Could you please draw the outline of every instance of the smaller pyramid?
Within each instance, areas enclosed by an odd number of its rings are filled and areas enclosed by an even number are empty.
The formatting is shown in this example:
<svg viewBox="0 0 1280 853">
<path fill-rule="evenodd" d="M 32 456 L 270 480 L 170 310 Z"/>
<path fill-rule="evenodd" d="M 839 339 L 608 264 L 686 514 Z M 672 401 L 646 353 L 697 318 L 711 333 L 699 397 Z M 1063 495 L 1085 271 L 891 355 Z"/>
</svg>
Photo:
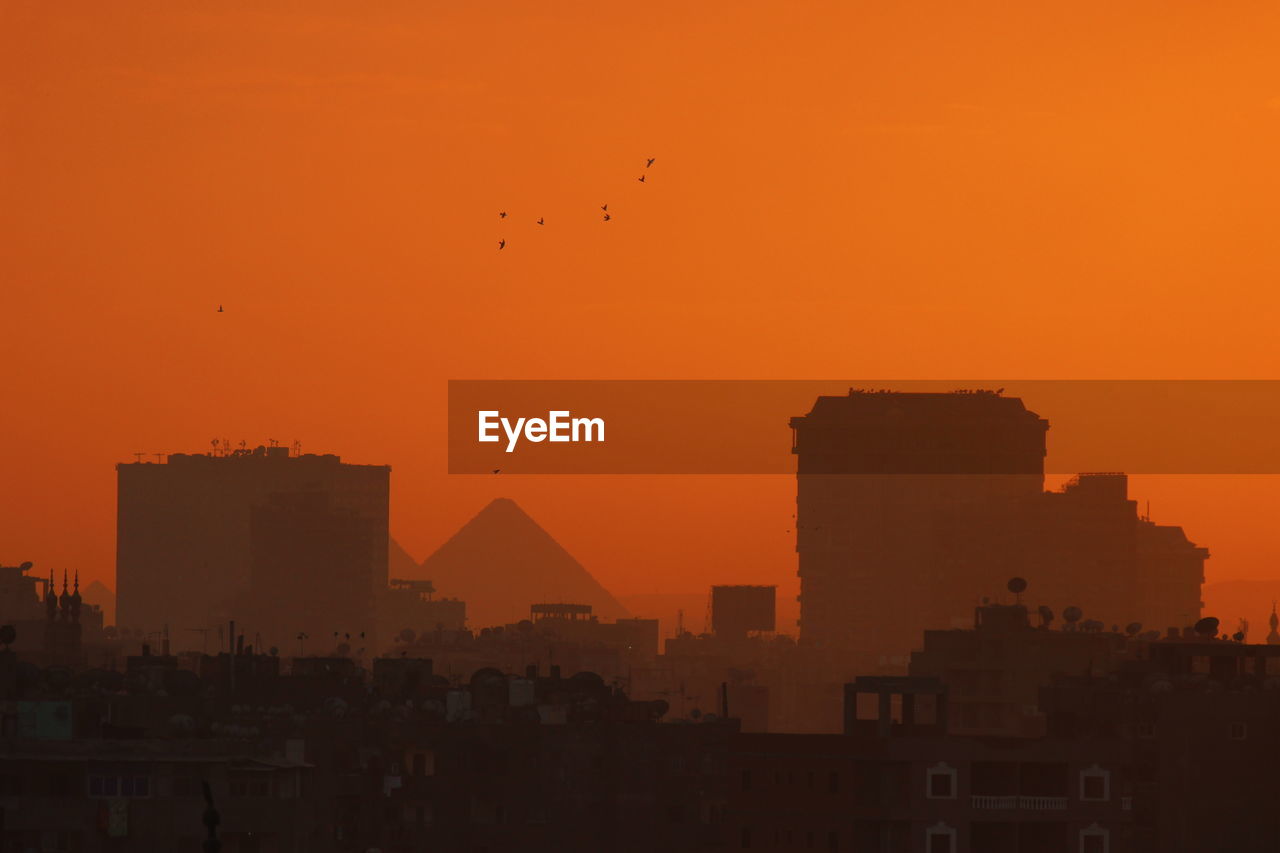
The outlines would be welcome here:
<svg viewBox="0 0 1280 853">
<path fill-rule="evenodd" d="M 103 611 L 104 625 L 115 625 L 115 594 L 100 581 L 95 580 L 82 590 L 82 601 L 87 604 L 99 606 Z"/>
<path fill-rule="evenodd" d="M 589 604 L 597 616 L 608 618 L 628 617 L 628 611 L 570 554 L 512 500 L 501 497 L 491 502 L 423 562 L 418 576 L 431 580 L 440 595 L 459 598 L 467 602 L 468 623 L 473 629 L 516 622 L 529 617 L 530 604 L 543 602 Z"/>
</svg>

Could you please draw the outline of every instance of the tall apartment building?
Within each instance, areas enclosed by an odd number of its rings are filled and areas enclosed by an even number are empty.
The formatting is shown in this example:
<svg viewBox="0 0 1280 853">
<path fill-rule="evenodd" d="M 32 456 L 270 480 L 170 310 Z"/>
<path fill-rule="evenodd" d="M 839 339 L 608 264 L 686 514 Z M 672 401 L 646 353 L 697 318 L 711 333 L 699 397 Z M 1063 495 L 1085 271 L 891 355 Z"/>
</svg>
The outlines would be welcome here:
<svg viewBox="0 0 1280 853">
<path fill-rule="evenodd" d="M 1140 621 L 1150 628 L 1190 625 L 1200 615 L 1199 593 L 1207 551 L 1188 541 L 1180 528 L 1158 526 L 1139 516 L 1124 474 L 1082 474 L 1059 492 L 1044 491 L 1044 461 L 1049 423 L 1016 399 L 988 391 L 945 393 L 851 392 L 846 397 L 819 397 L 809 414 L 791 419 L 794 452 L 798 457 L 796 534 L 801 584 L 801 641 L 826 650 L 843 671 L 901 670 L 922 630 L 968 626 L 980 598 L 1002 592 L 1009 577 L 1027 578 L 1036 601 L 1060 612 L 1072 605 L 1107 625 Z"/>
<path fill-rule="evenodd" d="M 200 631 L 215 630 L 227 620 L 259 612 L 263 596 L 274 596 L 289 578 L 300 587 L 321 578 L 320 572 L 345 576 L 348 590 L 354 584 L 369 591 L 358 602 L 377 601 L 386 591 L 390 466 L 344 464 L 336 454 L 291 456 L 285 447 L 260 447 L 226 454 L 172 454 L 166 462 L 118 464 L 117 553 L 118 625 L 131 630 L 157 631 L 168 625 L 174 645 L 200 647 Z M 308 525 L 324 528 L 326 519 L 343 521 L 328 532 L 329 539 L 343 530 L 352 531 L 351 548 L 330 541 L 330 553 L 312 569 L 307 560 L 320 560 L 315 549 L 291 548 L 289 542 L 303 542 Z M 299 608 L 299 599 L 275 599 L 278 608 Z M 242 625 L 251 639 L 255 626 Z M 255 592 L 254 577 L 265 588 Z"/>
</svg>

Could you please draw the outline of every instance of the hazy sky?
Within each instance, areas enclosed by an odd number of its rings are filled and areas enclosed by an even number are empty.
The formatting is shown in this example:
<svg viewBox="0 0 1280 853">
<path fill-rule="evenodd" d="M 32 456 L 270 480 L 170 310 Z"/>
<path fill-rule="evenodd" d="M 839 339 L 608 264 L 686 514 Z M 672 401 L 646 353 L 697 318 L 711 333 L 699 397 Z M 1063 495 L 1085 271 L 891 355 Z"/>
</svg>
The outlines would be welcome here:
<svg viewBox="0 0 1280 853">
<path fill-rule="evenodd" d="M 1275 378 L 1280 168 L 1280 9 L 1275 3 L 742 2 L 51 3 L 9 1 L 0 6 L 0 561 L 73 568 L 114 585 L 114 464 L 140 452 L 202 451 L 213 437 L 289 443 L 393 467 L 393 534 L 421 558 L 495 495 L 513 496 L 615 593 L 702 589 L 712 581 L 778 582 L 794 594 L 793 485 L 786 478 L 624 479 L 448 478 L 444 473 L 444 382 L 449 378 L 765 378 L 1015 376 L 1030 378 Z M 1277 479 L 1136 480 L 1134 495 L 1212 550 L 1209 579 L 1275 576 Z"/>
</svg>

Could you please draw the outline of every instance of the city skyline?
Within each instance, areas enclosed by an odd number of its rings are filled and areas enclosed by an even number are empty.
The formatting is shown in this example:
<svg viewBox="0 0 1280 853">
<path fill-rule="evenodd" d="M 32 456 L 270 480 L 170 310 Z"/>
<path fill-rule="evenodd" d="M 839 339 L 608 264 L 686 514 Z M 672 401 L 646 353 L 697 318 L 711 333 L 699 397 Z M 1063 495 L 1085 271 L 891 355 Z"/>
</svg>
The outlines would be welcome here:
<svg viewBox="0 0 1280 853">
<path fill-rule="evenodd" d="M 1270 378 L 1277 296 L 1269 212 L 1279 183 L 1280 91 L 1268 73 L 1279 12 L 1254 2 L 1210 10 L 1092 4 L 872 10 L 821 2 L 802 15 L 755 3 L 726 12 L 664 3 L 572 13 L 555 7 L 433 10 L 396 4 L 373 16 L 323 2 L 302 11 L 105 10 L 94 4 L 7 7 L 3 50 L 7 282 L 0 295 L 8 330 L 0 537 L 11 557 L 73 568 L 112 587 L 112 466 L 139 453 L 201 451 L 212 437 L 304 443 L 305 449 L 394 467 L 392 534 L 420 560 L 494 497 L 509 496 L 528 509 L 616 594 L 649 593 L 699 572 L 695 590 L 716 582 L 720 553 L 749 581 L 785 584 L 794 573 L 787 480 L 450 480 L 443 475 L 443 383 L 458 376 L 590 378 L 1003 375 L 1066 377 Z M 1274 579 L 1280 544 L 1265 532 L 1280 490 L 1277 478 L 1133 478 L 1131 495 L 1213 547 L 1209 583 Z M 511 212 L 510 247 L 495 252 L 497 211 Z M 676 555 L 689 557 L 680 575 L 653 576 Z M 605 202 L 618 216 L 604 227 L 596 217 Z M 652 156 L 654 178 L 635 182 Z"/>
</svg>

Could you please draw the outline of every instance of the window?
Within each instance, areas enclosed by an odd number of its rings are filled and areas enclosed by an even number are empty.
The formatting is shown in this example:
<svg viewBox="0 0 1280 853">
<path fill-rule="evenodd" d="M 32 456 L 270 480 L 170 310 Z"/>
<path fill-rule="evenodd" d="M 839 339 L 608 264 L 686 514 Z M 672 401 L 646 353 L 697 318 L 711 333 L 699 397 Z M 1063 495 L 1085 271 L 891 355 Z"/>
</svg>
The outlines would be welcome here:
<svg viewBox="0 0 1280 853">
<path fill-rule="evenodd" d="M 1229 735 L 1232 740 L 1245 740 L 1247 737 L 1247 725 L 1242 722 L 1231 722 L 1229 728 Z"/>
<path fill-rule="evenodd" d="M 89 797 L 147 797 L 151 795 L 150 777 L 145 776 L 90 775 L 89 780 Z"/>
<path fill-rule="evenodd" d="M 231 797 L 265 797 L 270 796 L 271 785 L 269 779 L 251 777 L 232 778 L 229 783 L 229 792 Z"/>
<path fill-rule="evenodd" d="M 1080 838 L 1079 849 L 1080 853 L 1109 853 L 1109 831 L 1095 823 L 1080 831 Z"/>
<path fill-rule="evenodd" d="M 939 821 L 939 823 L 926 829 L 926 843 L 925 848 L 928 853 L 956 853 L 956 830 Z"/>
<path fill-rule="evenodd" d="M 956 795 L 956 770 L 948 765 L 941 762 L 926 770 L 926 796 L 930 799 L 954 799 Z"/>
<path fill-rule="evenodd" d="M 1109 799 L 1109 772 L 1096 765 L 1080 772 L 1080 799 L 1086 801 L 1104 801 Z"/>
<path fill-rule="evenodd" d="M 126 776 L 121 778 L 120 783 L 121 795 L 125 797 L 144 797 L 149 796 L 150 792 L 149 778 L 144 776 Z"/>
<path fill-rule="evenodd" d="M 119 795 L 119 782 L 118 777 L 112 776 L 99 776 L 95 775 L 89 777 L 89 793 L 91 797 L 114 797 Z"/>
</svg>

